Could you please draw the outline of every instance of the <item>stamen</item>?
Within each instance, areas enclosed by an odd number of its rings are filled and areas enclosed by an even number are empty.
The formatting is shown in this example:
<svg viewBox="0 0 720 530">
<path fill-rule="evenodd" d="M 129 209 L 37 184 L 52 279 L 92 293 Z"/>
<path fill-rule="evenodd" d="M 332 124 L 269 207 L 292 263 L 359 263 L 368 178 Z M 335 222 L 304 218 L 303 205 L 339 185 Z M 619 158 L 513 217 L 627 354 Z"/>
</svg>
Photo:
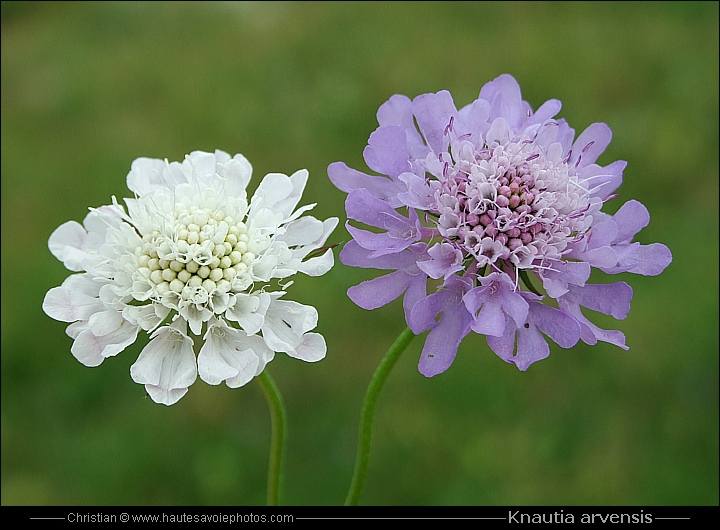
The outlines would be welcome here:
<svg viewBox="0 0 720 530">
<path fill-rule="evenodd" d="M 565 158 L 565 159 L 562 160 L 562 163 L 565 164 L 568 162 L 572 155 L 572 149 L 570 149 L 570 150 Z"/>
<path fill-rule="evenodd" d="M 580 155 L 577 160 L 575 164 L 575 168 L 577 168 L 581 160 L 582 156 L 583 155 Z"/>
<path fill-rule="evenodd" d="M 448 124 L 445 128 L 444 131 L 444 135 L 447 135 L 453 130 L 454 116 L 451 116 Z"/>
<path fill-rule="evenodd" d="M 590 204 L 587 204 L 584 208 L 568 216 L 571 219 L 582 217 L 586 211 L 588 211 L 590 207 Z"/>
<path fill-rule="evenodd" d="M 591 141 L 583 148 L 582 153 L 585 153 L 595 142 L 596 141 Z"/>
<path fill-rule="evenodd" d="M 540 154 L 536 153 L 536 154 L 531 155 L 524 160 L 526 161 L 531 161 L 536 159 L 540 157 Z"/>
<path fill-rule="evenodd" d="M 615 193 L 608 196 L 603 199 L 603 202 L 605 202 L 609 200 L 613 199 L 619 196 L 617 193 Z"/>
</svg>

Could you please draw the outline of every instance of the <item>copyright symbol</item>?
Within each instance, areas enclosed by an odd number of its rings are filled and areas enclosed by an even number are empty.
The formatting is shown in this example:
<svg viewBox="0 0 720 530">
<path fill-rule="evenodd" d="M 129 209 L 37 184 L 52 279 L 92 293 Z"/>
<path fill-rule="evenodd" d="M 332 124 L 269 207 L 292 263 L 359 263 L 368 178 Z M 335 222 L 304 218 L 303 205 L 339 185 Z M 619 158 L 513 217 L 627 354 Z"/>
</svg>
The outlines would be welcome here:
<svg viewBox="0 0 720 530">
<path fill-rule="evenodd" d="M 120 521 L 123 522 L 128 522 L 129 520 L 129 516 L 128 514 L 123 512 L 123 513 L 120 514 Z"/>
</svg>

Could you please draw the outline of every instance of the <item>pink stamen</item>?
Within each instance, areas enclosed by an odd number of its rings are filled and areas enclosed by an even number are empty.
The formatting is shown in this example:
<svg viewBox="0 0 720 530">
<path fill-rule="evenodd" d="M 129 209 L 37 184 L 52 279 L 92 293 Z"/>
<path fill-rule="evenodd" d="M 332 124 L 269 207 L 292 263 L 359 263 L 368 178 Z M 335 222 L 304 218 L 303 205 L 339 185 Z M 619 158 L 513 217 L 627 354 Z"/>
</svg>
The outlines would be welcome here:
<svg viewBox="0 0 720 530">
<path fill-rule="evenodd" d="M 589 210 L 590 206 L 590 204 L 588 204 L 581 210 L 570 215 L 569 218 L 574 219 L 582 216 L 585 212 Z"/>
<path fill-rule="evenodd" d="M 454 116 L 452 116 L 451 115 L 450 120 L 444 131 L 444 135 L 447 135 L 453 130 Z"/>
<path fill-rule="evenodd" d="M 563 159 L 562 163 L 565 164 L 568 162 L 572 155 L 572 150 L 571 148 L 567 155 L 565 159 Z"/>
<path fill-rule="evenodd" d="M 531 161 L 537 158 L 539 158 L 540 155 L 536 153 L 536 154 L 531 155 L 524 160 L 526 161 Z"/>
<path fill-rule="evenodd" d="M 585 153 L 595 142 L 596 141 L 591 141 L 583 148 L 582 153 Z"/>
</svg>

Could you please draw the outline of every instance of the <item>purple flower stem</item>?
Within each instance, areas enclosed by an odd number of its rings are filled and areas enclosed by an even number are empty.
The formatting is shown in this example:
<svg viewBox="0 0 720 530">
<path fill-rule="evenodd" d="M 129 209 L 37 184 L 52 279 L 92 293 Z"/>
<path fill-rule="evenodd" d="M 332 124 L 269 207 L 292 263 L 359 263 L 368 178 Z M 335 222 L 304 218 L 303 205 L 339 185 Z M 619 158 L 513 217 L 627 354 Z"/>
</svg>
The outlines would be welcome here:
<svg viewBox="0 0 720 530">
<path fill-rule="evenodd" d="M 404 350 L 415 336 L 410 328 L 406 328 L 392 345 L 380 363 L 373 376 L 367 390 L 362 409 L 359 431 L 358 449 L 355 468 L 350 488 L 345 502 L 346 506 L 357 506 L 364 487 L 369 461 L 374 413 L 380 391 L 393 367 Z"/>
</svg>

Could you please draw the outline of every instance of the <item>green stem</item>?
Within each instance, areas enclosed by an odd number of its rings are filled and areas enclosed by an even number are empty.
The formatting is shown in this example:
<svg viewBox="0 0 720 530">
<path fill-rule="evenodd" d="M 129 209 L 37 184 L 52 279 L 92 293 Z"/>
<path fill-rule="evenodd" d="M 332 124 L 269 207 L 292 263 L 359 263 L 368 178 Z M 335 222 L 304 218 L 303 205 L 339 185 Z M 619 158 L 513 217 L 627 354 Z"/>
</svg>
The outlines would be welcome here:
<svg viewBox="0 0 720 530">
<path fill-rule="evenodd" d="M 355 468 L 349 492 L 345 502 L 345 506 L 353 506 L 358 504 L 365 482 L 369 462 L 371 443 L 373 418 L 378 396 L 390 372 L 404 350 L 415 336 L 410 329 L 406 328 L 392 345 L 376 370 L 369 385 L 364 401 L 361 415 L 357 456 Z"/>
<path fill-rule="evenodd" d="M 272 427 L 271 440 L 271 449 L 269 461 L 267 492 L 267 506 L 275 506 L 279 505 L 280 489 L 286 432 L 286 415 L 282 397 L 277 386 L 266 369 L 257 377 L 266 396 L 270 410 Z"/>
</svg>

